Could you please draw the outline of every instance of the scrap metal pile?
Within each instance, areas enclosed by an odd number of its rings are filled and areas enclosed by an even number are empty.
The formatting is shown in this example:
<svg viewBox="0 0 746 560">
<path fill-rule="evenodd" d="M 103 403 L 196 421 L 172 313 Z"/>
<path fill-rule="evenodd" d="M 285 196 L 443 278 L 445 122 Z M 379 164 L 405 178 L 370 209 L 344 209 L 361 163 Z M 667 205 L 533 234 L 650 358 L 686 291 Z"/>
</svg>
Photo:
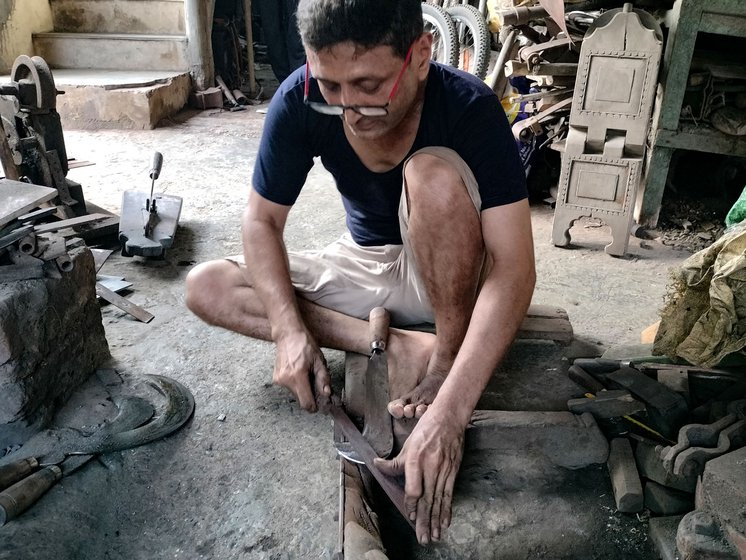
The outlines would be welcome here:
<svg viewBox="0 0 746 560">
<path fill-rule="evenodd" d="M 10 83 L 0 86 L 0 161 L 6 178 L 0 180 L 0 282 L 47 277 L 72 270 L 73 264 L 67 252 L 66 236 L 55 232 L 69 228 L 101 221 L 111 221 L 111 216 L 106 214 L 88 214 L 81 185 L 66 177 L 69 167 L 60 118 L 56 110 L 57 92 L 51 71 L 45 61 L 39 57 L 19 56 L 12 68 Z"/>
<path fill-rule="evenodd" d="M 530 0 L 520 2 L 511 0 L 485 0 L 468 2 L 453 0 L 432 0 L 422 4 L 426 29 L 434 34 L 433 59 L 454 66 L 483 78 L 501 99 L 517 139 L 521 142 L 527 174 L 536 162 L 535 152 L 565 138 L 568 128 L 567 120 L 576 79 L 582 43 L 588 31 L 605 12 L 622 8 L 624 2 L 619 0 L 578 0 L 574 1 Z M 641 6 L 652 13 L 672 7 L 673 0 L 652 0 L 635 4 L 635 9 Z"/>
<path fill-rule="evenodd" d="M 746 551 L 746 522 L 740 513 L 746 496 L 746 477 L 743 466 L 746 455 L 746 381 L 741 367 L 716 369 L 663 363 L 653 363 L 643 360 L 577 359 L 567 372 L 570 378 L 587 390 L 586 396 L 568 401 L 568 408 L 575 413 L 591 412 L 611 441 L 608 464 L 617 510 L 627 513 L 650 512 L 650 535 L 663 558 L 742 558 Z"/>
<path fill-rule="evenodd" d="M 560 0 L 541 0 L 517 3 L 510 0 L 483 0 L 477 4 L 446 2 L 422 4 L 426 28 L 434 34 L 433 58 L 482 77 L 500 99 L 513 131 L 531 192 L 556 205 L 552 242 L 558 247 L 570 244 L 569 230 L 579 217 L 597 217 L 611 227 L 613 240 L 605 250 L 614 257 L 626 254 L 633 218 L 641 213 L 636 197 L 640 184 L 664 38 L 656 16 L 627 2 L 564 2 Z M 672 1 L 645 2 L 648 9 L 671 8 Z"/>
<path fill-rule="evenodd" d="M 72 271 L 73 263 L 67 252 L 68 243 L 81 243 L 71 238 L 80 238 L 86 241 L 118 236 L 124 256 L 163 257 L 165 250 L 172 245 L 182 206 L 181 197 L 154 192 L 155 182 L 160 175 L 163 157 L 156 151 L 150 173 L 150 192 L 126 191 L 123 196 L 121 218 L 84 201 L 82 186 L 66 177 L 70 167 L 88 164 L 68 159 L 59 115 L 56 109 L 56 97 L 63 93 L 56 90 L 51 70 L 41 57 L 19 56 L 12 69 L 10 84 L 0 86 L 0 161 L 5 178 L 0 179 L 0 282 L 5 282 L 57 276 L 61 272 Z M 140 310 L 98 283 L 98 295 L 129 312 Z M 148 321 L 152 316 L 143 311 L 135 314 L 140 320 Z"/>
</svg>

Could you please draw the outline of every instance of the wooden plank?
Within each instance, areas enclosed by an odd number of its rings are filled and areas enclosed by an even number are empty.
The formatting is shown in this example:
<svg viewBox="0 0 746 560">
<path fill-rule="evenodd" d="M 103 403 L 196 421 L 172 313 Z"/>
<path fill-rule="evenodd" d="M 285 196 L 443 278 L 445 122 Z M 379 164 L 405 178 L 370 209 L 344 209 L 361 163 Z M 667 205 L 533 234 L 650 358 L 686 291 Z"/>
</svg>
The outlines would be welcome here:
<svg viewBox="0 0 746 560">
<path fill-rule="evenodd" d="M 710 13 L 705 11 L 702 15 L 700 23 L 699 31 L 714 34 L 746 38 L 746 24 L 744 21 L 745 17 L 743 16 L 715 13 Z"/>
<path fill-rule="evenodd" d="M 517 338 L 524 339 L 552 340 L 559 343 L 568 344 L 573 341 L 573 328 L 568 320 L 558 317 L 549 318 L 547 317 L 525 317 L 517 334 Z"/>
<path fill-rule="evenodd" d="M 532 304 L 529 307 L 526 313 L 526 317 L 542 317 L 551 318 L 555 317 L 567 320 L 569 317 L 567 311 L 561 307 L 548 305 Z"/>
<path fill-rule="evenodd" d="M 146 323 L 150 322 L 155 317 L 144 309 L 125 298 L 113 292 L 98 282 L 96 284 L 96 294 L 103 299 L 114 305 L 120 309 L 131 315 L 140 321 Z"/>
<path fill-rule="evenodd" d="M 746 157 L 746 137 L 733 136 L 725 134 L 713 128 L 703 125 L 697 126 L 691 123 L 681 123 L 678 131 L 659 129 L 656 134 L 655 145 L 664 147 L 730 155 L 742 157 Z"/>
<path fill-rule="evenodd" d="M 0 179 L 0 228 L 16 219 L 17 217 L 25 214 L 34 209 L 40 204 L 48 201 L 56 197 L 57 193 L 56 189 L 15 181 L 8 179 Z"/>
<path fill-rule="evenodd" d="M 530 305 L 516 338 L 526 339 L 552 340 L 562 344 L 569 344 L 573 339 L 573 329 L 566 310 L 557 306 L 534 304 Z M 407 327 L 408 329 L 434 333 L 435 329 L 433 324 L 421 324 Z"/>
<path fill-rule="evenodd" d="M 677 128 L 690 68 L 704 3 L 681 0 L 677 0 L 667 16 L 670 26 L 663 59 L 661 82 L 664 86 L 664 96 L 660 111 L 659 128 L 673 130 Z"/>
</svg>

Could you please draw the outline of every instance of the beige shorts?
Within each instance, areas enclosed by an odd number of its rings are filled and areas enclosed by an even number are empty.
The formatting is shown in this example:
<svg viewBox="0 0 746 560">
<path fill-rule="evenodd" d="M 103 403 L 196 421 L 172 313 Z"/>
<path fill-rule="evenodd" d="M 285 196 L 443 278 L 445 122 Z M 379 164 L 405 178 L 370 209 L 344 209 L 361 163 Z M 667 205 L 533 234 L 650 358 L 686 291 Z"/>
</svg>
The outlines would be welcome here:
<svg viewBox="0 0 746 560">
<path fill-rule="evenodd" d="M 361 246 L 354 242 L 349 232 L 323 249 L 289 253 L 291 280 L 300 296 L 321 306 L 366 320 L 371 309 L 377 306 L 383 306 L 390 312 L 392 325 L 403 326 L 434 322 L 432 310 L 424 284 L 417 271 L 407 233 L 409 213 L 405 193 L 406 185 L 405 181 L 399 208 L 399 216 L 403 245 Z M 426 147 L 412 155 L 424 153 L 444 159 L 459 171 L 479 214 L 481 206 L 481 199 L 475 177 L 467 165 L 455 151 L 442 147 Z M 239 256 L 228 259 L 242 263 L 244 258 Z"/>
</svg>

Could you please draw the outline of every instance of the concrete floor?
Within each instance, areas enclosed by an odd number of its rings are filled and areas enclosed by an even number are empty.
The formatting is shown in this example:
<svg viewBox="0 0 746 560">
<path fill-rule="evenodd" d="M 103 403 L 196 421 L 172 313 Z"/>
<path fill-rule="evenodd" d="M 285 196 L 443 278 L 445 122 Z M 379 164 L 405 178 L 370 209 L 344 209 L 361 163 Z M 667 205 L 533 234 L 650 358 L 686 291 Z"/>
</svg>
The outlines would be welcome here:
<svg viewBox="0 0 746 560">
<path fill-rule="evenodd" d="M 112 255 L 100 272 L 120 276 L 134 283 L 130 299 L 156 315 L 151 323 L 143 324 L 110 305 L 101 309 L 115 368 L 128 380 L 153 372 L 179 379 L 195 393 L 196 413 L 184 429 L 162 441 L 115 455 L 103 463 L 95 461 L 55 486 L 36 506 L 0 530 L 0 559 L 52 558 L 71 559 L 235 558 L 248 559 L 329 558 L 336 549 L 338 464 L 333 450 L 330 419 L 302 412 L 286 392 L 271 385 L 273 346 L 204 325 L 185 309 L 183 281 L 190 268 L 197 262 L 240 252 L 239 226 L 264 117 L 254 109 L 238 113 L 211 111 L 181 116 L 156 131 L 65 131 L 69 156 L 97 164 L 72 170 L 69 177 L 83 184 L 87 200 L 118 213 L 123 190 L 149 190 L 148 170 L 154 149 L 164 154 L 164 168 L 156 189 L 185 198 L 176 244 L 161 261 Z M 656 558 L 649 548 L 644 520 L 614 512 L 605 466 L 563 472 L 518 454 L 465 468 L 460 488 L 476 487 L 484 503 L 458 497 L 452 536 L 439 546 L 420 551 L 404 537 L 393 545 L 392 558 Z M 689 255 L 653 241 L 631 240 L 628 257 L 615 259 L 602 252 L 610 239 L 608 229 L 580 223 L 572 230 L 574 248 L 561 250 L 550 245 L 552 212 L 544 205 L 532 208 L 538 275 L 534 303 L 564 306 L 579 338 L 605 346 L 637 342 L 640 330 L 657 320 L 670 269 Z M 286 241 L 291 249 L 320 247 L 338 236 L 343 230 L 343 209 L 328 175 L 317 165 L 289 220 Z M 72 406 L 85 410 L 106 398 L 94 379 Z M 561 352 L 550 353 L 537 368 L 548 378 L 561 375 Z M 546 386 L 523 391 L 534 409 L 541 408 Z M 340 352 L 326 353 L 337 381 L 344 369 Z M 513 365 L 517 383 L 524 381 L 520 358 Z M 556 395 L 547 395 L 547 410 L 556 405 Z M 77 417 L 68 410 L 64 420 Z"/>
</svg>

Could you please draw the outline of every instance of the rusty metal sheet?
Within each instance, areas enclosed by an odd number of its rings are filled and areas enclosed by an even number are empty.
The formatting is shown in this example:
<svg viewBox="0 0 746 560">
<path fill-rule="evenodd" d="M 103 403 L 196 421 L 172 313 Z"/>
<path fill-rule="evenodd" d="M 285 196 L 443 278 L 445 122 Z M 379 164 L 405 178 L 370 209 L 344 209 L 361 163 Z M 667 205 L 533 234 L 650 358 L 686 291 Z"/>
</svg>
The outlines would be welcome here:
<svg viewBox="0 0 746 560">
<path fill-rule="evenodd" d="M 56 189 L 5 179 L 0 179 L 0 228 L 37 207 L 41 203 L 46 202 L 56 197 L 57 193 Z"/>
</svg>

